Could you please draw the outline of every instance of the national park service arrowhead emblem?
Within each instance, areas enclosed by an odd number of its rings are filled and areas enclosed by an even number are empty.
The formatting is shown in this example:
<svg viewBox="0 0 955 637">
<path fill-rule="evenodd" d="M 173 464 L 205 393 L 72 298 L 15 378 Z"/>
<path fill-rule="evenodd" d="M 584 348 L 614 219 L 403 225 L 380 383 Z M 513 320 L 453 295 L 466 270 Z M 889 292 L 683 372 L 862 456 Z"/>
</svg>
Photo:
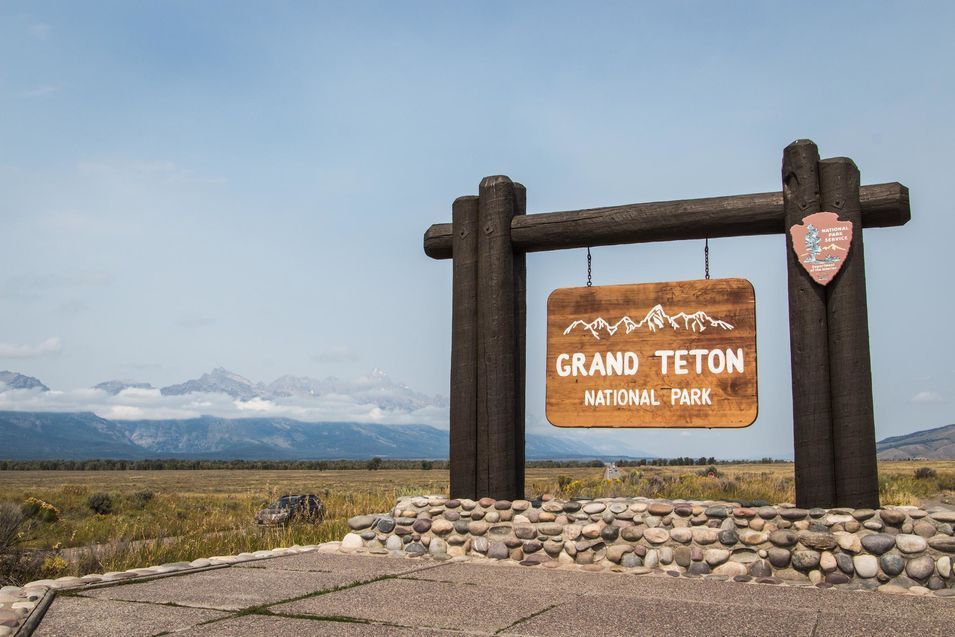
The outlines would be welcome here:
<svg viewBox="0 0 955 637">
<path fill-rule="evenodd" d="M 851 244 L 853 229 L 851 221 L 840 220 L 836 212 L 818 212 L 804 217 L 801 224 L 790 227 L 793 248 L 798 261 L 818 284 L 826 285 L 834 279 L 846 260 Z"/>
</svg>

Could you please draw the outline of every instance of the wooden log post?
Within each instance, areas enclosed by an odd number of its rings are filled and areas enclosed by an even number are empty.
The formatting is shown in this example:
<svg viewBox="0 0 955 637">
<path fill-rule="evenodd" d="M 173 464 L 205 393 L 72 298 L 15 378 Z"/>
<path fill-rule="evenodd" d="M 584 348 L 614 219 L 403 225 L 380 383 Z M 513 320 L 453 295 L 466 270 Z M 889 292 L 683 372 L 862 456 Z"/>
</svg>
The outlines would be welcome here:
<svg viewBox="0 0 955 637">
<path fill-rule="evenodd" d="M 872 390 L 862 225 L 859 194 L 860 182 L 859 170 L 850 158 L 833 158 L 819 162 L 819 178 L 823 210 L 838 213 L 840 220 L 851 221 L 853 228 L 850 249 L 840 271 L 825 289 L 826 295 L 835 479 L 835 502 L 837 506 L 860 508 L 879 508 L 879 491 Z"/>
<path fill-rule="evenodd" d="M 450 386 L 450 496 L 457 498 L 478 498 L 476 485 L 477 407 L 477 359 L 478 196 L 466 196 L 456 199 L 452 207 L 453 243 L 452 332 Z"/>
<path fill-rule="evenodd" d="M 515 251 L 514 255 L 515 319 L 515 354 L 517 358 L 515 369 L 515 425 L 514 423 L 516 485 L 518 489 L 517 498 L 524 498 L 525 476 L 525 431 L 526 419 L 525 404 L 526 382 L 526 253 Z M 515 204 L 515 217 L 526 214 L 526 189 L 522 184 L 514 182 Z"/>
<path fill-rule="evenodd" d="M 477 452 L 476 487 L 479 495 L 500 499 L 515 499 L 523 494 L 523 485 L 518 486 L 515 418 L 517 411 L 517 315 L 514 252 L 511 242 L 511 224 L 515 211 L 516 197 L 513 183 L 506 176 L 492 176 L 482 180 L 479 190 L 478 241 L 478 281 L 477 292 L 478 310 L 477 367 Z"/>
<path fill-rule="evenodd" d="M 833 452 L 826 298 L 826 289 L 815 283 L 796 257 L 789 228 L 800 223 L 804 216 L 820 211 L 820 194 L 818 174 L 818 148 L 810 140 L 797 140 L 784 149 L 782 173 L 785 220 L 790 329 L 796 502 L 799 507 L 832 507 L 836 501 Z"/>
</svg>

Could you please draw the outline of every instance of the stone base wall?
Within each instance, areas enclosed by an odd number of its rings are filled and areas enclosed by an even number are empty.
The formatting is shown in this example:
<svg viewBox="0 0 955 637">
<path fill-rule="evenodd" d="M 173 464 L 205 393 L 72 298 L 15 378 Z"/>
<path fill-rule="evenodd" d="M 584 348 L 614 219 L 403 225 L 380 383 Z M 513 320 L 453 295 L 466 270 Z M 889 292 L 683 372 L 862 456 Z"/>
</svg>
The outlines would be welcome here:
<svg viewBox="0 0 955 637">
<path fill-rule="evenodd" d="M 892 507 L 881 509 L 801 509 L 790 505 L 745 507 L 729 502 L 665 501 L 636 498 L 616 498 L 565 501 L 544 497 L 538 500 L 458 500 L 434 496 L 401 498 L 389 514 L 356 516 L 347 522 L 351 531 L 343 540 L 342 548 L 418 556 L 429 555 L 438 559 L 466 556 L 516 560 L 526 564 L 549 561 L 620 570 L 658 568 L 691 576 L 713 575 L 743 578 L 766 578 L 820 585 L 846 585 L 857 588 L 955 589 L 953 566 L 955 559 L 955 511 L 925 510 L 914 507 Z"/>
</svg>

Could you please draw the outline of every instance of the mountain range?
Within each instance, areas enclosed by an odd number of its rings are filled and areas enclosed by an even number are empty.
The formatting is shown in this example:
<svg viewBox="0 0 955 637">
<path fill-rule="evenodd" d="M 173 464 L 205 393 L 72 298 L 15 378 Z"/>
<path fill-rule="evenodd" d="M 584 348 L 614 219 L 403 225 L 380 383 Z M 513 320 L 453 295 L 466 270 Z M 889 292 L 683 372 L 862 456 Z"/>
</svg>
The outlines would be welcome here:
<svg viewBox="0 0 955 637">
<path fill-rule="evenodd" d="M 886 460 L 919 459 L 946 460 L 955 460 L 955 423 L 943 427 L 915 432 L 905 435 L 886 438 L 877 443 L 877 451 L 879 459 Z"/>
<path fill-rule="evenodd" d="M 564 334 L 569 334 L 578 327 L 589 331 L 596 339 L 600 339 L 599 331 L 606 331 L 611 337 L 623 326 L 626 334 L 645 326 L 653 333 L 668 326 L 676 330 L 681 328 L 695 332 L 701 332 L 710 327 L 732 330 L 733 326 L 727 322 L 711 317 L 703 311 L 699 311 L 689 314 L 682 311 L 671 316 L 667 314 L 662 305 L 656 304 L 641 321 L 634 321 L 630 316 L 625 316 L 612 324 L 601 316 L 590 322 L 577 319 L 565 329 Z"/>
<path fill-rule="evenodd" d="M 89 413 L 16 412 L 0 412 L 0 459 L 21 460 L 57 459 L 133 459 L 156 458 L 287 460 L 302 459 L 357 459 L 377 456 L 392 459 L 445 459 L 449 452 L 449 435 L 447 431 L 424 425 L 390 425 L 334 422 L 307 423 L 285 418 L 227 419 L 207 416 L 184 420 L 109 420 Z M 526 455 L 527 459 L 585 459 L 602 458 L 607 455 L 586 444 L 562 436 L 526 434 Z"/>
</svg>

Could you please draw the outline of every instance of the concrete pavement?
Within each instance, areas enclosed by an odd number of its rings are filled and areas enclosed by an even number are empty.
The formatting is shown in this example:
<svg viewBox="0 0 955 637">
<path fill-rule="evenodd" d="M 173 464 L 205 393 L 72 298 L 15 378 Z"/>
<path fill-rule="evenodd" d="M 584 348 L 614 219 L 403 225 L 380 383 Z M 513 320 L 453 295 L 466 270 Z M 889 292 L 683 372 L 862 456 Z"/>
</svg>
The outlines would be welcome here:
<svg viewBox="0 0 955 637">
<path fill-rule="evenodd" d="M 164 634 L 218 637 L 245 635 L 333 636 L 372 635 L 394 636 L 472 634 L 552 637 L 599 633 L 604 636 L 674 635 L 795 636 L 849 635 L 948 636 L 955 634 L 955 599 L 753 583 L 668 576 L 660 572 L 643 575 L 608 572 L 595 573 L 488 561 L 455 562 L 314 552 L 238 564 L 232 567 L 59 593 L 34 634 L 38 637 L 135 636 L 149 637 Z"/>
</svg>

